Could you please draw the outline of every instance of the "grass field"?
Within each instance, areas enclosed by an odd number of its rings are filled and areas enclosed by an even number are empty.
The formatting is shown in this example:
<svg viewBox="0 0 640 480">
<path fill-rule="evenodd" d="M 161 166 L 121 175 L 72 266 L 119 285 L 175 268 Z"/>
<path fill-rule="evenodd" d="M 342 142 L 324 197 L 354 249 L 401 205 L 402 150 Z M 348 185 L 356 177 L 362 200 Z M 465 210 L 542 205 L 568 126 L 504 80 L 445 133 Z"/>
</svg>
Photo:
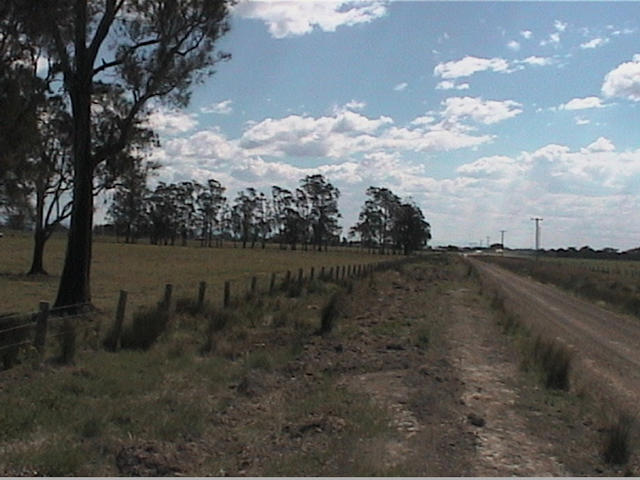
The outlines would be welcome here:
<svg viewBox="0 0 640 480">
<path fill-rule="evenodd" d="M 349 249 L 331 249 L 327 252 L 281 250 L 275 245 L 264 250 L 260 248 L 250 249 L 234 248 L 231 243 L 222 248 L 201 248 L 195 245 L 183 246 L 158 246 L 141 243 L 133 245 L 115 243 L 113 238 L 97 237 L 94 242 L 91 287 L 93 304 L 108 315 L 115 311 L 120 289 L 129 292 L 127 312 L 133 312 L 138 306 L 150 305 L 159 300 L 163 294 L 165 283 L 174 284 L 174 297 L 196 297 L 199 281 L 207 282 L 207 298 L 212 301 L 221 300 L 224 282 L 231 280 L 233 294 L 240 294 L 248 288 L 252 276 L 258 276 L 258 288 L 266 289 L 272 272 L 281 273 L 280 278 L 289 270 L 296 276 L 299 268 L 304 268 L 306 276 L 312 266 L 318 274 L 322 266 L 328 267 L 379 262 L 390 258 Z M 64 258 L 66 236 L 53 236 L 47 244 L 45 252 L 45 268 L 49 272 L 48 276 L 26 276 L 31 260 L 32 239 L 27 235 L 8 232 L 0 241 L 0 313 L 37 311 L 38 301 L 54 301 Z"/>
</svg>

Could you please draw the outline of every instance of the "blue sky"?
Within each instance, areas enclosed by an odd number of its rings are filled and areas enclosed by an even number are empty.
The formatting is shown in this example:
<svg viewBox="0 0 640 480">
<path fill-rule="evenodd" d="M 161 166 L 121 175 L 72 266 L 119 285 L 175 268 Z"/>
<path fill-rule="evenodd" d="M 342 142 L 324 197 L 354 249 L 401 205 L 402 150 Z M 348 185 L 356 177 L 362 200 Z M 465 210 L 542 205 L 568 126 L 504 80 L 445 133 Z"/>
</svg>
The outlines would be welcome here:
<svg viewBox="0 0 640 480">
<path fill-rule="evenodd" d="M 190 107 L 182 111 L 157 110 L 149 121 L 161 133 L 162 147 L 152 155 L 163 164 L 157 179 L 167 181 L 215 178 L 228 188 L 227 197 L 234 198 L 237 190 L 251 186 L 269 193 L 271 184 L 293 189 L 306 174 L 322 173 L 343 192 L 340 201 L 345 233 L 356 220 L 367 186 L 385 186 L 420 205 L 432 227 L 433 245 L 467 245 L 499 241 L 500 230 L 506 230 L 505 243 L 513 247 L 531 247 L 534 241 L 532 216 L 542 217 L 542 243 L 545 248 L 587 245 L 625 249 L 640 246 L 640 93 L 640 3 L 498 2 L 316 2 L 299 0 L 294 2 L 242 1 L 234 8 L 231 31 L 218 43 L 233 59 L 218 66 L 217 73 L 195 89 Z"/>
</svg>

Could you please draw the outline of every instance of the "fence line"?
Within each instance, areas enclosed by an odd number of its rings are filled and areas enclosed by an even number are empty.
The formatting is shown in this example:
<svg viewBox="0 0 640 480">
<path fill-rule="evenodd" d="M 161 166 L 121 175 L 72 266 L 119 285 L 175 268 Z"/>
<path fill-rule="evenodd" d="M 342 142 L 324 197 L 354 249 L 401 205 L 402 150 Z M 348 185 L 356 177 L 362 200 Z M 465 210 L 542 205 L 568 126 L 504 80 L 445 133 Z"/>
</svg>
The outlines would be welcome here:
<svg viewBox="0 0 640 480">
<path fill-rule="evenodd" d="M 0 329 L 0 361 L 4 362 L 6 368 L 12 364 L 11 355 L 15 357 L 17 350 L 24 346 L 30 345 L 34 346 L 42 358 L 47 340 L 65 336 L 71 331 L 73 335 L 85 335 L 92 329 L 99 335 L 100 327 L 100 320 L 85 327 L 80 327 L 76 320 L 81 318 L 91 320 L 101 314 L 89 303 L 80 303 L 74 305 L 50 308 L 48 302 L 40 302 L 38 311 L 22 314 L 18 313 L 0 317 L 0 326 L 24 318 L 25 322 Z M 271 294 L 278 290 L 284 290 L 294 285 L 301 285 L 315 280 L 333 282 L 339 282 L 352 278 L 357 278 L 410 261 L 414 257 L 405 257 L 373 263 L 354 265 L 344 265 L 322 266 L 318 269 L 314 266 L 310 267 L 307 276 L 304 268 L 299 268 L 295 281 L 291 270 L 273 272 L 258 276 L 244 277 L 245 290 L 232 292 L 232 283 L 238 285 L 239 279 L 223 281 L 222 308 L 230 307 L 234 299 L 240 298 L 243 294 L 248 298 L 253 298 L 257 295 Z M 128 292 L 121 289 L 119 297 L 113 325 L 109 335 L 111 339 L 104 342 L 105 348 L 115 351 L 120 348 L 123 324 L 125 320 Z M 166 284 L 163 297 L 158 306 L 166 311 L 170 321 L 176 302 L 171 300 L 174 293 L 173 284 Z M 207 283 L 201 280 L 198 285 L 196 300 L 197 309 L 201 310 L 206 303 Z M 258 285 L 259 276 L 269 282 L 268 289 L 260 289 Z M 12 338 L 11 332 L 21 331 L 25 331 L 20 338 Z M 35 332 L 32 339 L 23 340 L 24 336 L 28 336 Z M 278 277 L 282 278 L 278 287 L 277 283 Z M 63 312 L 74 312 L 68 316 Z M 4 341 L 13 341 L 10 345 Z M 9 354 L 2 353 L 9 350 Z M 67 324 L 73 321 L 72 325 Z"/>
</svg>

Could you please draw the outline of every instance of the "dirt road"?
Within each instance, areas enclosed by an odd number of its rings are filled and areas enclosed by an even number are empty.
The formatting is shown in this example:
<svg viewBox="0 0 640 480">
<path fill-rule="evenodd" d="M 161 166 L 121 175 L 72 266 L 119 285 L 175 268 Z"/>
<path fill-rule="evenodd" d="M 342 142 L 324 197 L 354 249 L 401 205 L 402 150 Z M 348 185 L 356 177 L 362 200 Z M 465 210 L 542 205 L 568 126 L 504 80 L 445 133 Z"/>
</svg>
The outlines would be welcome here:
<svg viewBox="0 0 640 480">
<path fill-rule="evenodd" d="M 491 264 L 472 259 L 473 264 L 483 276 L 496 286 L 504 294 L 505 305 L 538 333 L 543 333 L 548 337 L 554 337 L 568 345 L 575 355 L 574 380 L 583 388 L 588 388 L 590 394 L 594 394 L 609 404 L 613 403 L 631 414 L 637 414 L 640 393 L 640 319 L 615 313 L 593 303 L 576 297 L 553 286 L 542 284 L 529 278 L 525 278 Z"/>
</svg>

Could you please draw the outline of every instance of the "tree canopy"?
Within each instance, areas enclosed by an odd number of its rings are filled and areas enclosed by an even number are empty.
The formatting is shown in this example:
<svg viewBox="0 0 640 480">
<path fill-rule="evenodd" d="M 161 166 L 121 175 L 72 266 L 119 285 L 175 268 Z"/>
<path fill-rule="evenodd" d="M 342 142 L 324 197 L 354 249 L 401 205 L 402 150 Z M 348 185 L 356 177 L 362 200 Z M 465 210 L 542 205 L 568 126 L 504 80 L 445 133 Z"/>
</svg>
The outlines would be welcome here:
<svg viewBox="0 0 640 480">
<path fill-rule="evenodd" d="M 161 102 L 184 107 L 188 102 L 193 85 L 212 73 L 214 65 L 230 56 L 215 49 L 215 42 L 228 31 L 229 2 L 224 0 L 72 0 L 65 2 L 54 0 L 6 0 L 2 10 L 3 17 L 0 23 L 0 47 L 9 38 L 24 39 L 26 45 L 42 49 L 51 64 L 51 70 L 62 79 L 62 94 L 68 102 L 72 127 L 73 203 L 66 257 L 56 300 L 58 306 L 89 302 L 94 177 L 102 164 L 115 158 L 131 143 L 132 136 L 151 108 Z M 1 81 L 12 81 L 3 69 Z M 99 122 L 106 117 L 109 122 Z"/>
</svg>

